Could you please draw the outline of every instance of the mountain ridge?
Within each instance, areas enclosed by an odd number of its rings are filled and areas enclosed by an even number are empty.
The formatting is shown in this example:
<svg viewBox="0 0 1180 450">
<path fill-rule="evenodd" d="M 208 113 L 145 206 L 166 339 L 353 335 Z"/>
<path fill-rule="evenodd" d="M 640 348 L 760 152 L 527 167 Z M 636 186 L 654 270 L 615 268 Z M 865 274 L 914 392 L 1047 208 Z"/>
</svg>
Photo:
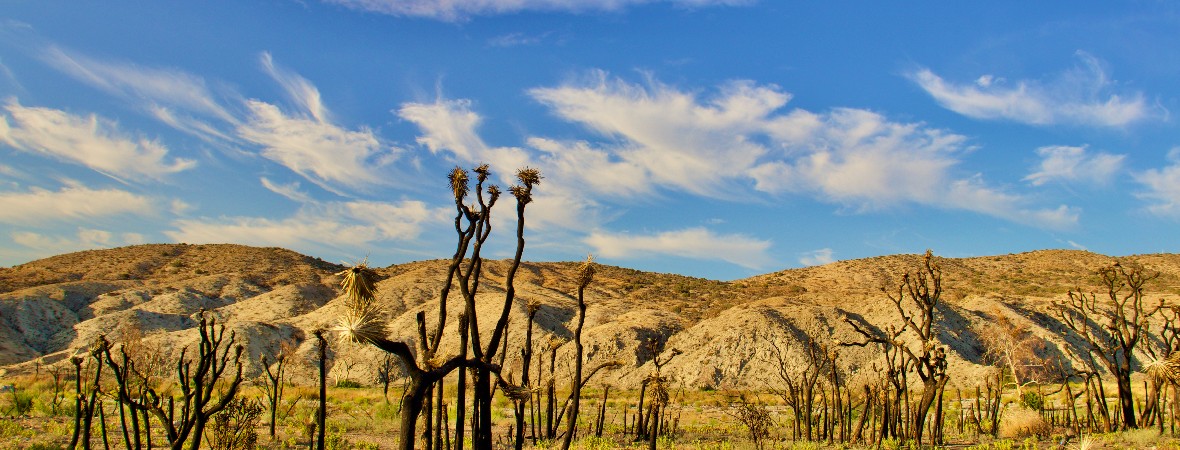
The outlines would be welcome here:
<svg viewBox="0 0 1180 450">
<path fill-rule="evenodd" d="M 346 267 L 285 249 L 223 244 L 149 244 L 59 255 L 0 270 L 0 365 L 19 372 L 40 364 L 59 364 L 101 334 L 115 340 L 140 334 L 167 356 L 195 339 L 196 316 L 204 310 L 234 331 L 246 350 L 247 374 L 257 374 L 260 356 L 274 353 L 283 340 L 295 344 L 302 364 L 309 365 L 314 356 L 310 331 L 331 327 L 342 308 L 337 273 Z M 840 341 L 854 341 L 857 337 L 843 319 L 853 316 L 874 323 L 888 323 L 896 313 L 881 288 L 894 289 L 903 272 L 918 268 L 923 255 L 905 254 L 839 261 L 819 266 L 783 270 L 732 281 L 720 281 L 601 265 L 587 292 L 586 352 L 589 363 L 619 361 L 623 367 L 602 376 L 603 381 L 622 386 L 636 386 L 651 370 L 651 350 L 641 344 L 649 340 L 684 351 L 664 369 L 686 386 L 715 387 L 769 384 L 771 339 L 791 353 L 801 332 L 811 326 Z M 1175 306 L 1180 295 L 1180 255 L 1166 253 L 1113 257 L 1080 250 L 1043 250 L 1014 254 L 965 258 L 936 258 L 943 272 L 944 298 L 939 320 L 941 343 L 952 349 L 952 371 L 965 376 L 984 370 L 978 331 L 999 314 L 1026 324 L 1050 343 L 1048 353 L 1063 354 L 1066 343 L 1051 308 L 1069 289 L 1094 289 L 1094 271 L 1117 260 L 1161 273 L 1147 293 Z M 577 262 L 523 262 L 517 278 L 508 345 L 523 346 L 526 301 L 541 304 L 534 341 L 538 346 L 564 342 L 571 337 Z M 390 317 L 389 335 L 395 339 L 411 339 L 416 312 L 436 310 L 448 260 L 436 259 L 375 268 L 379 276 L 377 302 Z M 481 322 L 498 315 L 503 303 L 503 277 L 509 261 L 487 260 L 479 304 Z M 336 369 L 368 382 L 379 355 L 374 348 L 334 348 Z M 841 353 L 850 375 L 872 367 L 874 349 L 849 347 Z M 454 317 L 445 331 L 444 349 L 457 346 Z M 505 365 L 509 372 L 521 370 L 518 357 L 510 357 Z M 462 310 L 455 295 L 447 302 L 450 313 Z M 569 344 L 558 348 L 559 357 L 568 360 Z M 431 325 L 438 314 L 427 314 Z"/>
</svg>

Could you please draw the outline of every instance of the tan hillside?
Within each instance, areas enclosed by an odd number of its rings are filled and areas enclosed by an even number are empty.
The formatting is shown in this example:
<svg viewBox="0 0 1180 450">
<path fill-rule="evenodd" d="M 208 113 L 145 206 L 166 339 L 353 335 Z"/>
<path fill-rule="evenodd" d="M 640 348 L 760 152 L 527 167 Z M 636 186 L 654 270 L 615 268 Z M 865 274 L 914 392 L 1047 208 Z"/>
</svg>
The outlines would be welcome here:
<svg viewBox="0 0 1180 450">
<path fill-rule="evenodd" d="M 342 307 L 337 288 L 341 266 L 282 249 L 224 245 L 175 245 L 138 246 L 61 255 L 0 270 L 0 364 L 14 371 L 30 369 L 33 364 L 53 364 L 82 349 L 101 334 L 117 341 L 129 328 L 137 328 L 162 355 L 173 355 L 195 339 L 196 316 L 203 309 L 235 331 L 250 360 L 246 370 L 255 375 L 260 356 L 275 352 L 283 339 L 299 345 L 304 363 L 312 364 L 311 331 L 332 326 Z M 723 282 L 601 265 L 589 289 L 585 341 L 588 367 L 614 360 L 623 365 L 596 380 L 632 387 L 653 370 L 651 349 L 641 344 L 650 340 L 683 352 L 663 369 L 685 387 L 718 387 L 773 384 L 775 343 L 790 358 L 797 358 L 797 339 L 808 329 L 842 342 L 858 338 L 844 318 L 881 326 L 897 317 L 880 288 L 895 288 L 901 273 L 919 267 L 921 255 L 891 255 L 783 271 L 730 282 Z M 1072 287 L 1093 288 L 1093 272 L 1116 258 L 1081 251 L 1049 250 L 1010 255 L 938 260 L 944 272 L 944 305 L 940 310 L 940 341 L 950 349 L 952 381 L 970 385 L 983 360 L 978 332 L 999 314 L 1030 326 L 1051 343 L 1048 356 L 1061 355 L 1066 344 L 1050 307 Z M 549 345 L 558 345 L 559 374 L 565 373 L 574 316 L 575 263 L 525 263 L 517 278 L 517 303 L 513 306 L 508 341 L 507 371 L 519 378 L 519 349 L 524 343 L 527 301 L 541 303 L 533 338 L 540 356 Z M 392 318 L 387 332 L 395 338 L 409 339 L 415 331 L 414 313 L 425 310 L 430 324 L 437 320 L 438 300 L 447 262 L 435 259 L 380 268 L 378 302 Z M 1180 293 L 1180 255 L 1160 254 L 1118 258 L 1162 274 L 1149 288 L 1152 297 L 1174 303 Z M 379 352 L 368 347 L 333 342 L 335 374 L 370 383 Z M 479 316 L 490 326 L 502 305 L 506 261 L 486 261 Z M 873 348 L 843 347 L 842 362 L 853 375 L 871 373 L 877 354 Z M 458 341 L 453 315 L 443 344 L 453 352 Z M 453 314 L 463 309 L 454 295 L 447 309 Z"/>
</svg>

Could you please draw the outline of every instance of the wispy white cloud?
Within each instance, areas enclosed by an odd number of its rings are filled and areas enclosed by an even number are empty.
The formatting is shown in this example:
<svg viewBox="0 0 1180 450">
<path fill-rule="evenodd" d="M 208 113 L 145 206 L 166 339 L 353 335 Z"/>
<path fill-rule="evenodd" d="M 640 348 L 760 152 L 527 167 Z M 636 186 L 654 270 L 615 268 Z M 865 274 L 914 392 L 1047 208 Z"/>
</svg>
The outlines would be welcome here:
<svg viewBox="0 0 1180 450">
<path fill-rule="evenodd" d="M 114 233 L 104 230 L 84 228 L 79 228 L 75 234 L 71 236 L 52 235 L 25 231 L 17 231 L 10 233 L 10 237 L 14 243 L 35 250 L 42 255 L 58 254 L 93 249 L 142 244 L 146 242 L 146 237 L 137 233 Z"/>
<path fill-rule="evenodd" d="M 973 177 L 952 181 L 943 193 L 936 194 L 931 204 L 948 208 L 954 208 L 972 211 L 1022 224 L 1048 229 L 1061 230 L 1073 229 L 1077 226 L 1081 212 L 1079 208 L 1067 205 L 1060 205 L 1054 208 L 1034 208 L 1029 206 L 1030 200 L 1018 194 L 1009 193 L 986 185 L 981 176 L 977 175 Z"/>
<path fill-rule="evenodd" d="M 300 190 L 300 185 L 296 182 L 285 184 L 280 184 L 273 182 L 267 178 L 263 177 L 259 180 L 265 188 L 290 200 L 300 203 L 309 203 L 314 201 L 308 194 Z"/>
<path fill-rule="evenodd" d="M 251 119 L 237 129 L 238 136 L 247 141 L 262 146 L 261 155 L 284 166 L 325 189 L 340 193 L 340 186 L 360 190 L 369 190 L 375 185 L 390 184 L 390 179 L 382 175 L 382 167 L 389 162 L 384 157 L 389 155 L 371 130 L 366 128 L 355 131 L 306 117 L 289 116 L 274 105 L 256 100 L 247 103 L 252 114 Z"/>
<path fill-rule="evenodd" d="M 322 123 L 329 121 L 329 113 L 322 101 L 321 95 L 317 88 L 308 80 L 300 75 L 275 63 L 270 53 L 265 52 L 259 57 L 264 70 L 282 86 L 292 100 L 298 104 L 317 121 Z"/>
<path fill-rule="evenodd" d="M 394 203 L 354 201 L 304 204 L 293 216 L 278 219 L 263 217 L 236 217 L 181 219 L 173 222 L 174 229 L 163 233 L 177 242 L 202 243 L 232 242 L 253 245 L 265 245 L 278 246 L 306 251 L 327 248 L 366 251 L 382 241 L 413 241 L 427 227 L 439 226 L 446 223 L 448 210 L 431 208 L 419 201 L 405 201 Z"/>
<path fill-rule="evenodd" d="M 40 55 L 42 59 L 52 66 L 82 82 L 111 94 L 134 100 L 148 110 L 159 108 L 183 110 L 201 116 L 210 117 L 232 123 L 236 121 L 234 116 L 217 98 L 204 79 L 181 70 L 165 68 L 146 67 L 134 64 L 100 60 L 52 45 L 46 45 Z"/>
<path fill-rule="evenodd" d="M 623 140 L 626 144 L 602 150 L 612 153 L 607 161 L 618 161 L 614 168 L 630 166 L 639 171 L 654 185 L 710 197 L 729 197 L 740 191 L 740 184 L 734 181 L 769 150 L 752 138 L 791 97 L 776 86 L 759 86 L 746 81 L 733 82 L 723 86 L 717 96 L 702 100 L 695 95 L 652 81 L 649 88 L 614 79 L 602 72 L 595 72 L 586 83 L 530 90 L 530 94 L 564 119 L 581 124 L 606 137 Z M 773 117 L 791 121 L 790 115 Z M 587 172 L 587 178 L 604 174 Z"/>
<path fill-rule="evenodd" d="M 470 100 L 445 100 L 441 99 L 432 103 L 405 103 L 397 111 L 398 116 L 417 125 L 422 132 L 416 141 L 436 154 L 446 151 L 452 152 L 460 160 L 470 162 L 480 158 L 489 149 L 476 131 L 482 120 L 478 113 L 472 111 Z"/>
<path fill-rule="evenodd" d="M 421 131 L 417 141 L 435 154 L 454 157 L 456 164 L 468 167 L 483 163 L 490 165 L 498 182 L 508 186 L 515 183 L 515 170 L 527 166 L 540 169 L 545 179 L 529 207 L 529 226 L 541 230 L 572 230 L 583 232 L 596 228 L 603 220 L 601 206 L 594 196 L 580 184 L 581 177 L 567 177 L 568 173 L 544 157 L 539 159 L 525 149 L 516 147 L 496 147 L 488 145 L 478 134 L 477 129 L 482 120 L 479 114 L 471 110 L 471 102 L 462 100 L 439 100 L 432 103 L 406 103 L 396 111 L 400 117 L 417 125 Z M 500 214 L 500 219 L 507 220 L 509 214 Z M 506 222 L 497 226 L 503 229 Z"/>
<path fill-rule="evenodd" d="M 541 102 L 551 106 L 559 116 L 584 125 L 606 138 L 609 144 L 580 143 L 560 145 L 534 137 L 529 143 L 542 151 L 541 166 L 579 180 L 580 185 L 617 196 L 649 195 L 661 189 L 727 199 L 749 197 L 749 188 L 768 194 L 805 193 L 862 211 L 877 210 L 908 203 L 972 211 L 1038 226 L 1054 228 L 1068 227 L 1077 214 L 1072 208 L 1037 209 L 1029 199 L 988 186 L 978 174 L 958 175 L 955 170 L 963 155 L 970 150 L 963 136 L 915 123 L 894 122 L 875 112 L 843 107 L 821 114 L 798 109 L 784 110 L 791 96 L 776 86 L 740 81 L 723 85 L 715 95 L 706 98 L 651 81 L 648 88 L 610 79 L 598 71 L 585 83 L 529 91 Z"/>
<path fill-rule="evenodd" d="M 117 179 L 143 179 L 162 180 L 167 175 L 194 167 L 196 161 L 180 158 L 168 158 L 168 149 L 160 142 L 142 137 L 133 137 L 120 132 L 116 123 L 100 118 L 96 115 L 78 116 L 56 109 L 23 106 L 12 99 L 4 108 L 9 115 L 0 117 L 0 141 L 17 149 L 83 165 Z"/>
<path fill-rule="evenodd" d="M 880 209 L 906 202 L 937 204 L 946 186 L 953 181 L 951 170 L 958 162 L 957 157 L 963 150 L 964 137 L 919 125 L 892 122 L 874 112 L 856 109 L 837 109 L 818 119 L 822 122 L 804 140 L 791 143 L 802 153 L 796 158 L 774 159 L 747 169 L 758 190 L 771 193 L 790 192 L 813 192 L 828 200 L 866 210 Z"/>
<path fill-rule="evenodd" d="M 605 258 L 629 258 L 638 256 L 667 255 L 700 260 L 718 260 L 753 269 L 766 269 L 772 265 L 773 261 L 768 252 L 771 245 L 770 240 L 762 240 L 739 234 L 719 235 L 705 228 L 698 227 L 647 235 L 633 235 L 600 231 L 594 232 L 584 239 L 584 243 L 592 247 L 595 254 Z"/>
<path fill-rule="evenodd" d="M 311 82 L 294 72 L 276 64 L 269 53 L 263 53 L 260 59 L 265 71 L 279 83 L 298 107 L 297 111 L 285 111 L 273 104 L 258 100 L 246 101 L 249 118 L 236 129 L 237 137 L 262 147 L 261 155 L 288 168 L 324 189 L 340 194 L 344 193 L 342 188 L 369 192 L 376 185 L 389 185 L 395 178 L 385 171 L 398 157 L 397 149 L 383 145 L 374 132 L 367 127 L 351 130 L 332 122 L 330 113 L 323 103 L 319 91 Z"/>
<path fill-rule="evenodd" d="M 631 6 L 653 3 L 668 3 L 679 7 L 696 8 L 715 6 L 733 6 L 749 4 L 753 0 L 452 0 L 448 1 L 428 0 L 327 0 L 353 9 L 397 16 L 421 17 L 446 21 L 464 20 L 473 16 L 508 14 L 525 11 L 549 11 L 574 13 L 588 11 L 618 11 Z"/>
<path fill-rule="evenodd" d="M 1036 152 L 1042 159 L 1039 169 L 1023 178 L 1036 187 L 1053 181 L 1090 183 L 1095 184 L 1106 184 L 1110 182 L 1114 175 L 1122 170 L 1126 155 L 1117 155 L 1101 152 L 1093 154 L 1088 154 L 1086 147 L 1064 146 L 1049 146 L 1038 148 Z"/>
<path fill-rule="evenodd" d="M 1135 180 L 1146 189 L 1136 194 L 1141 198 L 1149 202 L 1147 206 L 1148 211 L 1158 216 L 1176 219 L 1180 219 L 1180 148 L 1174 148 L 1169 152 L 1168 157 L 1170 164 L 1158 169 L 1151 169 L 1135 174 Z"/>
<path fill-rule="evenodd" d="M 536 45 L 542 42 L 546 35 L 528 35 L 518 32 L 514 32 L 494 37 L 488 40 L 488 45 L 494 47 L 512 47 Z"/>
<path fill-rule="evenodd" d="M 399 109 L 400 116 L 418 125 L 422 132 L 418 142 L 436 153 L 448 152 L 464 162 L 512 162 L 507 168 L 526 164 L 541 168 L 555 182 L 545 186 L 558 192 L 567 222 L 581 223 L 584 229 L 599 229 L 601 224 L 579 220 L 577 216 L 604 212 L 607 203 L 658 200 L 666 191 L 722 199 L 750 199 L 753 194 L 806 194 L 861 211 L 880 210 L 910 203 L 976 212 L 1045 228 L 1071 228 L 1079 213 L 1073 207 L 1037 208 L 1029 198 L 987 185 L 980 174 L 956 174 L 961 157 L 971 150 L 963 136 L 915 123 L 896 123 L 875 112 L 845 107 L 820 114 L 798 109 L 784 110 L 791 96 L 776 86 L 740 81 L 725 84 L 712 95 L 687 92 L 650 80 L 644 85 L 631 84 L 596 71 L 584 81 L 528 91 L 561 118 L 584 126 L 601 137 L 600 141 L 560 141 L 544 137 L 529 137 L 526 148 L 498 148 L 487 145 L 476 131 L 481 119 L 467 100 L 442 100 L 429 104 L 408 104 Z"/>
<path fill-rule="evenodd" d="M 1004 79 L 988 75 L 981 76 L 973 83 L 956 83 L 947 81 L 925 67 L 907 75 L 945 108 L 970 117 L 981 119 L 1001 119 L 1036 125 L 1070 124 L 1119 128 L 1160 116 L 1160 107 L 1151 105 L 1141 92 L 1114 93 L 1117 84 L 1110 80 L 1104 64 L 1093 56 L 1083 52 L 1078 52 L 1082 65 L 1050 80 L 1020 80 L 1010 86 Z"/>
<path fill-rule="evenodd" d="M 33 189 L 26 192 L 0 192 L 0 223 L 23 225 L 37 225 L 60 221 L 92 220 L 98 218 L 130 214 L 145 216 L 154 213 L 153 201 L 146 197 L 117 189 L 94 189 L 78 186 L 73 186 L 54 191 L 39 189 Z"/>
<path fill-rule="evenodd" d="M 824 248 L 803 253 L 799 258 L 799 263 L 805 266 L 815 266 L 828 264 L 834 262 L 834 251 L 830 248 Z"/>
</svg>

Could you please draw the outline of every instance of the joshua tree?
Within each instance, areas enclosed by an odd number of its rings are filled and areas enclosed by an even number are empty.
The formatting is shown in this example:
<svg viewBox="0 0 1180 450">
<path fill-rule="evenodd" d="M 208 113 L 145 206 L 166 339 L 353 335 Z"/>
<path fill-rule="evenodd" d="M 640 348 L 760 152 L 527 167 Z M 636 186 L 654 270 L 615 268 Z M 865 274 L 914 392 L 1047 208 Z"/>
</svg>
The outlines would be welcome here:
<svg viewBox="0 0 1180 450">
<path fill-rule="evenodd" d="M 562 443 L 562 450 L 568 450 L 576 433 L 577 418 L 580 406 L 580 400 L 582 385 L 583 353 L 582 334 L 587 306 L 584 299 L 584 290 L 591 282 L 595 273 L 592 256 L 588 258 L 578 269 L 578 290 L 577 294 L 578 312 L 574 336 L 575 356 L 574 362 L 575 366 L 572 381 L 570 398 L 572 402 L 567 424 L 567 430 Z"/>
<path fill-rule="evenodd" d="M 362 263 L 345 271 L 342 286 L 348 297 L 348 310 L 337 327 L 343 338 L 373 345 L 399 358 L 409 378 L 403 397 L 401 417 L 400 447 L 407 450 L 414 448 L 414 428 L 423 407 L 438 381 L 456 368 L 469 367 L 474 369 L 474 397 L 477 414 L 473 442 L 478 449 L 490 449 L 492 445 L 491 423 L 492 376 L 499 378 L 499 365 L 495 359 L 508 324 L 508 316 L 515 297 L 514 278 L 523 256 L 525 207 L 532 201 L 532 188 L 542 180 L 537 169 L 523 168 L 516 173 L 521 184 L 510 189 L 517 202 L 516 252 L 506 276 L 504 306 L 485 348 L 481 338 L 475 302 L 483 270 L 482 248 L 492 231 L 492 209 L 502 193 L 496 185 L 484 186 L 489 174 L 488 165 L 482 165 L 473 170 L 477 175 L 474 194 L 476 205 L 466 205 L 470 191 L 468 171 L 458 168 L 452 169 L 449 179 L 457 213 L 454 222 L 458 240 L 440 296 L 438 320 L 432 333 L 427 333 L 424 311 L 417 314 L 418 332 L 416 349 L 404 342 L 391 341 L 385 337 L 385 317 L 374 302 L 376 274 Z M 465 306 L 460 325 L 463 346 L 458 356 L 443 359 L 437 352 L 447 317 L 446 306 L 450 291 L 457 284 Z M 463 442 L 463 416 L 457 413 L 456 442 L 460 450 Z M 461 377 L 459 391 L 461 397 L 465 391 L 464 381 Z M 469 342 L 472 358 L 466 356 Z M 458 402 L 458 411 L 463 411 L 463 402 Z"/>
<path fill-rule="evenodd" d="M 654 434 L 658 429 L 660 407 L 666 405 L 668 398 L 666 386 L 667 378 L 661 375 L 661 368 L 683 352 L 676 348 L 668 349 L 666 358 L 661 361 L 660 356 L 666 343 L 655 338 L 651 338 L 644 345 L 653 355 L 652 362 L 655 367 L 654 371 L 641 382 L 641 388 L 635 421 L 636 439 L 649 438 L 654 447 L 655 438 Z M 648 412 L 644 415 L 644 407 L 645 393 L 651 391 L 652 397 Z"/>
<path fill-rule="evenodd" d="M 276 433 L 277 411 L 283 399 L 286 365 L 294 351 L 294 345 L 289 341 L 282 341 L 275 357 L 274 363 L 270 365 L 266 355 L 262 355 L 260 363 L 264 370 L 263 378 L 259 383 L 264 390 L 269 409 L 270 418 L 269 429 L 269 436 L 273 439 Z"/>
<path fill-rule="evenodd" d="M 763 448 L 764 440 L 769 436 L 771 427 L 775 424 L 769 410 L 761 403 L 756 398 L 752 401 L 747 398 L 745 394 L 740 393 L 736 395 L 738 405 L 735 410 L 726 411 L 727 414 L 741 422 L 746 428 L 754 444 L 755 448 L 760 450 Z"/>
<path fill-rule="evenodd" d="M 318 407 L 316 414 L 316 420 L 317 434 L 316 439 L 317 445 L 317 449 L 322 450 L 324 449 L 326 429 L 326 382 L 327 342 L 324 336 L 324 331 L 318 329 L 314 331 L 318 346 L 318 386 L 319 390 Z"/>
<path fill-rule="evenodd" d="M 530 381 L 530 371 L 533 348 L 532 342 L 535 317 L 540 307 L 539 303 L 531 301 L 527 305 L 527 318 L 528 322 L 526 330 L 525 344 L 521 349 L 522 365 L 521 386 L 528 390 L 528 398 L 515 401 L 515 435 L 514 446 L 515 450 L 522 450 L 524 442 L 526 404 L 533 398 L 532 387 Z M 535 419 L 530 409 L 530 417 L 533 421 L 533 438 L 535 447 L 536 434 Z"/>
<path fill-rule="evenodd" d="M 815 436 L 812 426 L 812 420 L 817 392 L 816 388 L 822 375 L 835 373 L 835 353 L 825 342 L 823 335 L 828 333 L 820 321 L 816 320 L 803 327 L 799 341 L 802 358 L 795 358 L 788 355 L 785 348 L 772 339 L 765 340 L 771 345 L 774 360 L 769 362 L 776 367 L 778 380 L 784 383 L 787 389 L 771 388 L 771 392 L 779 396 L 792 409 L 794 416 L 792 431 L 794 437 L 802 436 L 808 440 L 813 440 Z"/>
<path fill-rule="evenodd" d="M 900 316 L 900 327 L 886 327 L 892 331 L 883 332 L 866 329 L 846 316 L 845 320 L 864 340 L 860 342 L 840 344 L 845 345 L 865 346 L 871 343 L 881 344 L 887 353 L 891 347 L 906 358 L 903 367 L 916 371 L 923 384 L 921 395 L 911 411 L 909 429 L 917 443 L 921 443 L 928 413 L 931 407 L 935 407 L 933 444 L 938 445 L 941 439 L 942 412 L 940 398 L 949 379 L 945 349 L 937 344 L 934 324 L 936 311 L 942 290 L 940 267 L 934 263 L 932 252 L 927 249 L 922 268 L 912 273 L 905 272 L 895 294 L 882 289 Z M 902 340 L 907 331 L 917 341 L 909 345 Z"/>
<path fill-rule="evenodd" d="M 200 339 L 198 343 L 196 359 L 186 357 L 188 348 L 183 348 L 176 364 L 176 374 L 182 397 L 179 417 L 173 417 L 172 398 L 164 405 L 159 394 L 144 381 L 142 398 L 129 396 L 127 386 L 131 381 L 130 376 L 136 376 L 146 380 L 145 375 L 135 370 L 134 365 L 125 351 L 121 352 L 121 362 L 116 362 L 110 352 L 111 344 L 101 337 L 94 351 L 104 356 L 106 363 L 111 367 L 119 386 L 118 396 L 121 402 L 126 403 L 134 410 L 146 410 L 152 413 L 163 426 L 171 449 L 181 450 L 188 441 L 190 450 L 198 450 L 202 439 L 202 434 L 211 417 L 224 409 L 235 396 L 242 380 L 241 346 L 235 344 L 235 337 L 232 330 L 226 342 L 224 325 L 217 326 L 215 319 L 209 318 L 201 310 L 199 328 Z M 226 382 L 223 378 L 229 368 L 235 368 L 233 378 Z M 214 402 L 214 392 L 219 392 L 220 397 Z"/>
<path fill-rule="evenodd" d="M 97 403 L 101 385 L 101 377 L 103 370 L 102 356 L 104 349 L 102 345 L 103 340 L 97 340 L 88 351 L 88 356 L 93 360 L 94 374 L 93 379 L 84 387 L 82 380 L 82 372 L 87 360 L 83 355 L 74 355 L 70 360 L 75 368 L 75 386 L 76 390 L 74 431 L 68 448 L 76 448 L 80 444 L 83 449 L 90 449 L 90 440 L 91 426 L 96 406 L 102 407 Z"/>
<path fill-rule="evenodd" d="M 393 382 L 394 377 L 398 374 L 399 362 L 397 358 L 392 354 L 386 353 L 379 362 L 377 368 L 376 381 L 382 385 L 383 391 L 383 395 L 387 405 L 389 402 L 388 393 L 390 384 Z"/>
<path fill-rule="evenodd" d="M 1098 271 L 1101 286 L 1109 302 L 1100 302 L 1096 293 L 1085 294 L 1080 288 L 1069 291 L 1065 302 L 1056 304 L 1056 310 L 1063 323 L 1080 338 L 1086 351 L 1096 356 L 1115 379 L 1121 411 L 1121 427 L 1126 428 L 1137 428 L 1132 391 L 1131 376 L 1135 362 L 1134 353 L 1147 333 L 1149 319 L 1162 308 L 1162 301 L 1154 307 L 1146 305 L 1144 291 L 1145 284 L 1158 277 L 1158 273 L 1148 274 L 1140 266 L 1128 267 L 1116 262 Z"/>
</svg>

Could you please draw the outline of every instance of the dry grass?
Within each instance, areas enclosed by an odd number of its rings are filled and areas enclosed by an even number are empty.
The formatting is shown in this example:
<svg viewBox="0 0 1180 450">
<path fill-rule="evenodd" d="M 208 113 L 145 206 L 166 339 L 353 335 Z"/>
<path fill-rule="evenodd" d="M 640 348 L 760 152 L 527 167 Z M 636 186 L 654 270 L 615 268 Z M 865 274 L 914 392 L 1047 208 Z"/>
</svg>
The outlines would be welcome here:
<svg viewBox="0 0 1180 450">
<path fill-rule="evenodd" d="M 1006 438 L 1015 439 L 1023 439 L 1031 437 L 1035 437 L 1042 438 L 1050 436 L 1053 430 L 1049 423 L 1044 420 L 1038 412 L 1022 408 L 1016 408 L 1009 411 L 1006 411 L 1002 417 L 1000 427 L 1000 435 Z"/>
</svg>

